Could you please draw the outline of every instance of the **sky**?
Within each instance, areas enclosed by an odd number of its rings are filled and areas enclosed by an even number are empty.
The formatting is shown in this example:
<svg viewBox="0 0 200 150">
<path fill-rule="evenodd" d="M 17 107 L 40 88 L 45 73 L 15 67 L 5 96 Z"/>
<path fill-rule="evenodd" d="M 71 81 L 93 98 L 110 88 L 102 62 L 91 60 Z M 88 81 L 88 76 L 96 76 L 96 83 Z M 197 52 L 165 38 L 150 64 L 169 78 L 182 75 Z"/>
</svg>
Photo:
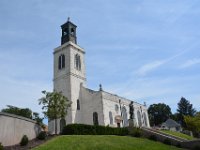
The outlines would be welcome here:
<svg viewBox="0 0 200 150">
<path fill-rule="evenodd" d="M 176 112 L 178 102 L 183 97 L 190 101 L 197 110 L 200 111 L 200 18 L 200 0 L 134 0 L 110 0 L 106 1 L 98 0 L 58 0 L 54 1 L 46 0 L 0 0 L 0 109 L 5 108 L 7 104 L 23 108 L 29 108 L 37 112 L 42 112 L 41 108 L 38 104 L 38 99 L 42 97 L 41 90 L 53 91 L 53 49 L 60 46 L 61 38 L 61 25 L 66 22 L 69 16 L 72 22 L 77 25 L 77 41 L 79 46 L 85 49 L 86 53 L 85 58 L 87 82 L 87 87 L 98 91 L 100 82 L 104 90 L 135 101 L 142 104 L 146 102 L 148 106 L 155 103 L 164 103 L 170 106 L 173 112 Z"/>
</svg>

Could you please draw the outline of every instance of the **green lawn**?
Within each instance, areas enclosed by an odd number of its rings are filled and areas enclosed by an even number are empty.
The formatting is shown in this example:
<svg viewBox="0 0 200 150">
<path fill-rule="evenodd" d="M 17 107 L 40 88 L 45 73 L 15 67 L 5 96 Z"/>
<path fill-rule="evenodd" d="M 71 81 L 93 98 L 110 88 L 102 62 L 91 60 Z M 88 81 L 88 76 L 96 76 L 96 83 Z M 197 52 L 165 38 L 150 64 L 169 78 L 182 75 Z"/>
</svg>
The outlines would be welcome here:
<svg viewBox="0 0 200 150">
<path fill-rule="evenodd" d="M 49 141 L 38 147 L 34 148 L 34 150 L 182 150 L 173 146 L 166 145 L 159 142 L 149 141 L 151 140 L 141 138 L 137 138 L 122 136 L 116 136 L 96 135 L 72 135 L 68 136 L 59 136 Z"/>
<path fill-rule="evenodd" d="M 188 140 L 193 140 L 194 138 L 188 135 L 178 132 L 171 131 L 167 130 L 161 130 L 161 132 L 169 134 L 175 136 Z"/>
</svg>

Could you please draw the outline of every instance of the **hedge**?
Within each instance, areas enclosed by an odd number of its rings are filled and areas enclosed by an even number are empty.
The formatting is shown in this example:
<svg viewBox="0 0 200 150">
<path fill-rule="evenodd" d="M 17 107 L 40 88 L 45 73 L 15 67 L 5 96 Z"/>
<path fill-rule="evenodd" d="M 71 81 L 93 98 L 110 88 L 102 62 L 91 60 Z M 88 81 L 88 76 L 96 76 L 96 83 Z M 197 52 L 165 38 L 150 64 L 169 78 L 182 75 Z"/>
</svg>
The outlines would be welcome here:
<svg viewBox="0 0 200 150">
<path fill-rule="evenodd" d="M 93 125 L 77 124 L 70 124 L 64 127 L 62 133 L 60 134 L 67 135 L 119 135 L 123 136 L 124 135 L 128 135 L 128 129 L 126 128 L 115 128 L 107 126 L 97 126 Z"/>
</svg>

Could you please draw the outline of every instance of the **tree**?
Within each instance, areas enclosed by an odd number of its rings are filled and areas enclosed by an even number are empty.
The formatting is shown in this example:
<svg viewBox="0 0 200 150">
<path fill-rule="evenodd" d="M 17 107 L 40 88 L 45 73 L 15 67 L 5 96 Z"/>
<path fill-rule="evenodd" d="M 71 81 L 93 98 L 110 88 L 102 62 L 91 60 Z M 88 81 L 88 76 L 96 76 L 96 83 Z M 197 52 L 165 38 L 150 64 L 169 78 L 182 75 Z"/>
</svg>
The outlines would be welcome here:
<svg viewBox="0 0 200 150">
<path fill-rule="evenodd" d="M 195 115 L 196 111 L 193 107 L 192 103 L 191 105 L 190 102 L 183 97 L 181 97 L 181 99 L 178 104 L 177 115 L 178 113 L 178 119 L 182 126 L 185 127 L 186 127 L 186 124 L 184 120 L 184 116 L 189 116 L 193 117 Z"/>
<path fill-rule="evenodd" d="M 47 117 L 51 120 L 55 120 L 55 134 L 57 134 L 57 119 L 62 118 L 64 118 L 67 114 L 67 110 L 69 106 L 70 108 L 71 103 L 67 98 L 60 93 L 58 92 L 50 92 L 42 91 L 42 92 L 45 96 L 39 99 L 39 105 L 43 105 L 42 108 L 44 110 L 43 112 L 46 118 Z"/>
<path fill-rule="evenodd" d="M 31 119 L 32 119 L 32 111 L 28 108 L 19 108 L 14 106 L 8 105 L 7 106 L 8 108 L 3 109 L 0 111 L 4 112 L 17 115 Z"/>
<path fill-rule="evenodd" d="M 39 114 L 40 113 L 34 112 L 33 113 L 32 119 L 36 121 L 38 125 L 39 124 L 41 126 L 43 126 L 43 119 L 45 118 L 41 118 L 40 119 Z"/>
<path fill-rule="evenodd" d="M 149 106 L 148 110 L 150 122 L 151 126 L 156 125 L 158 125 L 162 123 L 168 119 L 172 115 L 171 108 L 167 105 L 163 103 L 159 103 L 157 104 L 153 104 Z"/>
<path fill-rule="evenodd" d="M 193 132 L 194 136 L 197 136 L 198 137 L 199 132 L 200 134 L 200 112 L 198 112 L 194 117 L 188 116 L 184 116 L 184 120 L 186 124 L 188 130 L 194 131 Z"/>
<path fill-rule="evenodd" d="M 32 110 L 28 108 L 19 108 L 15 106 L 7 105 L 8 108 L 2 109 L 1 112 L 4 112 L 12 114 L 21 116 L 27 118 L 35 120 L 37 123 L 38 124 L 42 126 L 43 124 L 43 118 L 41 118 L 39 117 L 39 113 L 35 112 L 32 113 Z"/>
</svg>

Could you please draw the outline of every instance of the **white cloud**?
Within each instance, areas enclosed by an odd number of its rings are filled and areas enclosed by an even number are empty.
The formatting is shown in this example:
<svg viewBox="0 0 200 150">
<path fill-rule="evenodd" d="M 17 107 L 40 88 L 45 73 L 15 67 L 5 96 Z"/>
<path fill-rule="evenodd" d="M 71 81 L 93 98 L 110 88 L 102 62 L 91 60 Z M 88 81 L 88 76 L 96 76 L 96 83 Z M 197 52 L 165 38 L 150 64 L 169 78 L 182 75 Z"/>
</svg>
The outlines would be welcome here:
<svg viewBox="0 0 200 150">
<path fill-rule="evenodd" d="M 157 68 L 165 63 L 167 61 L 155 61 L 144 65 L 137 70 L 136 73 L 137 75 L 144 76 L 149 72 Z"/>
<path fill-rule="evenodd" d="M 196 58 L 189 60 L 184 63 L 179 67 L 182 69 L 187 68 L 191 66 L 196 65 L 200 63 L 200 58 Z"/>
</svg>

